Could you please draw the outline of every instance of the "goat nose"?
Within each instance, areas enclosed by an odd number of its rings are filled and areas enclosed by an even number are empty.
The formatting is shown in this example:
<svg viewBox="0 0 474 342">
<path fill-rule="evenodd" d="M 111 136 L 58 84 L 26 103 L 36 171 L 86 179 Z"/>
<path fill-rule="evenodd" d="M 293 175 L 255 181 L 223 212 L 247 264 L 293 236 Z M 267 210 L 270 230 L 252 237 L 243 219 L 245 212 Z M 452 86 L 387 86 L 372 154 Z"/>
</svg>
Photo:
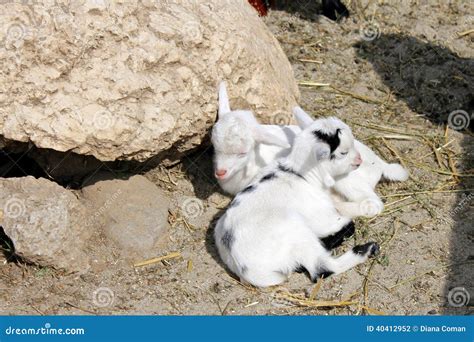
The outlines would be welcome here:
<svg viewBox="0 0 474 342">
<path fill-rule="evenodd" d="M 362 159 L 360 153 L 358 153 L 355 159 L 355 164 L 358 165 L 362 164 Z"/>
<path fill-rule="evenodd" d="M 227 171 L 223 169 L 219 169 L 215 171 L 215 174 L 217 177 L 221 177 L 225 176 L 226 172 L 227 174 Z"/>
</svg>

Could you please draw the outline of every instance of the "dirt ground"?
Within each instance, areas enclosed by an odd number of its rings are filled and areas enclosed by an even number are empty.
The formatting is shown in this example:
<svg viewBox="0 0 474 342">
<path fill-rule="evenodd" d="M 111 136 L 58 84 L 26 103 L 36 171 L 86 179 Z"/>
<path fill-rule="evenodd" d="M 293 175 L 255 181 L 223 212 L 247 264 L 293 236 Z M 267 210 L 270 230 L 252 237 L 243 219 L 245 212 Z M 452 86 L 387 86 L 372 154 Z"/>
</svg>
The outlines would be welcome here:
<svg viewBox="0 0 474 342">
<path fill-rule="evenodd" d="M 311 0 L 297 0 L 290 7 L 272 11 L 264 20 L 278 39 L 289 58 L 299 82 L 314 82 L 301 85 L 301 106 L 315 116 L 336 115 L 351 125 L 357 138 L 367 143 L 388 161 L 401 162 L 410 170 L 411 178 L 403 183 L 381 183 L 377 188 L 386 205 L 384 212 L 376 218 L 356 220 L 356 236 L 348 240 L 335 253 L 341 253 L 359 242 L 374 240 L 382 245 L 380 256 L 343 274 L 326 279 L 316 286 L 303 274 L 293 274 L 283 286 L 261 290 L 242 285 L 226 271 L 218 259 L 212 239 L 213 222 L 220 215 L 231 198 L 221 193 L 212 175 L 212 149 L 205 146 L 170 169 L 156 168 L 146 171 L 145 176 L 169 193 L 174 202 L 169 217 L 171 227 L 167 241 L 157 249 L 156 257 L 179 251 L 180 256 L 142 267 L 133 267 L 129 260 L 123 260 L 112 251 L 97 258 L 91 271 L 81 275 L 65 275 L 51 269 L 4 262 L 0 262 L 0 314 L 96 314 L 299 315 L 378 314 L 412 315 L 441 314 L 473 314 L 474 280 L 473 176 L 474 142 L 472 127 L 459 131 L 446 128 L 446 118 L 451 111 L 462 110 L 474 113 L 474 34 L 457 35 L 474 28 L 474 3 L 470 1 L 351 1 L 349 18 L 337 24 L 317 15 L 317 6 Z M 453 291 L 462 289 L 472 297 L 470 303 L 457 308 L 453 302 Z M 102 247 L 97 233 L 96 243 L 90 247 L 93 256 Z"/>
</svg>

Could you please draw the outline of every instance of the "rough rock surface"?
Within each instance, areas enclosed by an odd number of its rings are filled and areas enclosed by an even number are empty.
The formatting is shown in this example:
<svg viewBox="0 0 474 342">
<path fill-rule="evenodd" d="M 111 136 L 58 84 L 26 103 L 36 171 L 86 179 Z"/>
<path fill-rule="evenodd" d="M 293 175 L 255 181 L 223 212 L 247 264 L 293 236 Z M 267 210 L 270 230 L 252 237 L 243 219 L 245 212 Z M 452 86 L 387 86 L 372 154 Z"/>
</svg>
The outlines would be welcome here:
<svg viewBox="0 0 474 342">
<path fill-rule="evenodd" d="M 91 185 L 85 186 L 82 190 L 84 201 L 89 211 L 86 226 L 96 227 L 102 225 L 105 236 L 110 239 L 119 247 L 121 251 L 130 256 L 148 256 L 156 252 L 156 245 L 167 230 L 168 224 L 168 210 L 170 205 L 169 198 L 155 185 L 142 176 L 137 175 L 125 180 L 116 179 L 100 180 L 103 175 L 99 175 Z"/>
<path fill-rule="evenodd" d="M 266 122 L 271 122 L 276 115 L 281 121 L 281 111 L 290 109 L 299 95 L 290 64 L 276 40 L 246 0 L 140 1 L 78 0 L 40 0 L 36 1 L 0 1 L 0 52 L 0 138 L 21 141 L 31 141 L 38 147 L 92 155 L 103 161 L 119 159 L 142 161 L 163 151 L 176 155 L 200 144 L 215 119 L 217 104 L 217 84 L 220 79 L 227 80 L 233 106 L 251 108 Z"/>
<path fill-rule="evenodd" d="M 16 254 L 29 262 L 44 266 L 71 271 L 85 271 L 88 267 L 88 259 L 84 252 L 84 243 L 89 236 L 89 232 L 83 223 L 86 212 L 84 207 L 73 193 L 46 179 L 42 178 L 37 179 L 30 177 L 0 179 L 0 223 L 6 234 L 13 242 Z"/>
</svg>

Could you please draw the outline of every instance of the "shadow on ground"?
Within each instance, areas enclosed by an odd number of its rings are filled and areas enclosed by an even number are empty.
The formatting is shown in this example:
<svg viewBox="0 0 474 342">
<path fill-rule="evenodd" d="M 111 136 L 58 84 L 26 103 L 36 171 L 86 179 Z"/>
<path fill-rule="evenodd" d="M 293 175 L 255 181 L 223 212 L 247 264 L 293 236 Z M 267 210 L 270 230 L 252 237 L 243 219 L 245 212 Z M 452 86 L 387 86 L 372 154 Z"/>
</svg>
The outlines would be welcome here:
<svg viewBox="0 0 474 342">
<path fill-rule="evenodd" d="M 318 23 L 322 15 L 323 15 L 332 20 L 340 20 L 345 17 L 349 16 L 349 11 L 340 0 L 323 0 L 319 1 L 309 0 L 281 0 L 276 2 L 273 9 L 285 11 L 291 14 L 298 14 L 302 19 Z"/>
<path fill-rule="evenodd" d="M 46 178 L 66 188 L 73 189 L 80 189 L 85 186 L 94 184 L 97 180 L 114 179 L 126 179 L 134 175 L 143 174 L 158 167 L 165 160 L 165 166 L 173 166 L 181 162 L 186 173 L 193 182 L 196 196 L 201 199 L 206 199 L 213 193 L 220 190 L 213 176 L 212 157 L 212 147 L 208 136 L 199 147 L 187 154 L 171 153 L 168 149 L 142 162 L 122 160 L 112 161 L 101 161 L 90 155 L 81 155 L 70 151 L 62 152 L 44 148 L 37 148 L 32 144 L 16 142 L 0 150 L 0 177 L 4 178 L 32 176 L 36 178 Z M 203 180 L 207 181 L 203 187 Z M 177 147 L 173 146 L 171 151 Z"/>
<path fill-rule="evenodd" d="M 436 124 L 445 125 L 449 122 L 451 127 L 455 128 L 464 134 L 462 142 L 463 155 L 457 166 L 459 173 L 471 173 L 474 166 L 472 153 L 474 149 L 472 134 L 474 122 L 474 59 L 462 58 L 443 46 L 428 43 L 412 37 L 394 34 L 383 34 L 378 38 L 369 42 L 364 41 L 356 44 L 357 55 L 371 63 L 383 82 L 387 85 L 396 97 L 406 102 L 410 109 Z M 474 197 L 474 192 L 467 190 L 458 195 L 455 205 L 449 211 L 451 217 L 446 219 L 453 223 L 450 244 L 450 265 L 448 271 L 445 292 L 446 304 L 444 314 L 468 314 L 474 307 L 474 228 L 472 222 L 473 213 L 471 209 Z M 473 177 L 460 177 L 458 187 L 462 189 L 474 189 Z M 448 120 L 453 111 L 458 111 L 456 122 L 453 116 Z M 470 295 L 470 302 L 466 305 L 459 305 L 466 302 Z"/>
</svg>

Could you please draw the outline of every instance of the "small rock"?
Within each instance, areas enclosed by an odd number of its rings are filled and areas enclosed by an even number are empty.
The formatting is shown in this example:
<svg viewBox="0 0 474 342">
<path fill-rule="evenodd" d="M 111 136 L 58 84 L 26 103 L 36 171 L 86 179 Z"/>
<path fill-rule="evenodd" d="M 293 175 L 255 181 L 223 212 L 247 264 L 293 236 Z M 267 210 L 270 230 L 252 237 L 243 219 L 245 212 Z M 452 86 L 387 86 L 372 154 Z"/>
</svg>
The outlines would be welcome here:
<svg viewBox="0 0 474 342">
<path fill-rule="evenodd" d="M 88 258 L 84 251 L 85 242 L 90 235 L 83 222 L 86 212 L 84 207 L 72 192 L 67 190 L 55 183 L 43 178 L 29 177 L 0 179 L 0 224 L 3 228 L 6 235 L 12 240 L 15 254 L 27 261 L 38 265 L 71 271 L 83 271 L 89 268 Z"/>
<path fill-rule="evenodd" d="M 104 179 L 104 175 L 100 174 L 93 184 L 85 186 L 82 191 L 85 204 L 90 213 L 86 226 L 103 226 L 104 235 L 114 242 L 124 254 L 134 257 L 146 257 L 151 255 L 159 240 L 167 230 L 168 224 L 168 210 L 170 203 L 164 192 L 143 176 L 137 175 L 126 180 L 118 179 Z"/>
</svg>

